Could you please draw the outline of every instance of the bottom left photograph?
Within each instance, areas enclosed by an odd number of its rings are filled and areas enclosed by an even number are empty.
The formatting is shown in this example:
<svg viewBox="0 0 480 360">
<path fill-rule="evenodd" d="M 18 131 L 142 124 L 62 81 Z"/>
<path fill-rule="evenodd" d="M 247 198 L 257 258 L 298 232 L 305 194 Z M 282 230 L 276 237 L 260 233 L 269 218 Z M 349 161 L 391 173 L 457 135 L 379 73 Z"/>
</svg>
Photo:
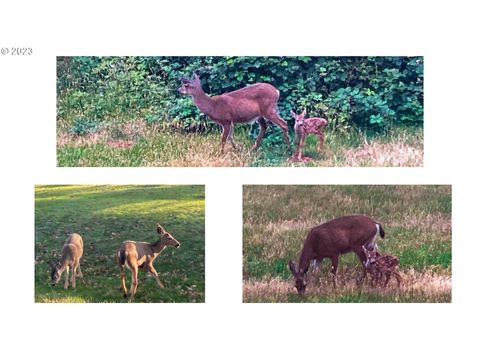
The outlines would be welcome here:
<svg viewBox="0 0 480 360">
<path fill-rule="evenodd" d="M 35 303 L 101 303 L 105 302 L 160 303 L 196 303 L 205 301 L 205 187 L 201 185 L 35 185 Z"/>
</svg>

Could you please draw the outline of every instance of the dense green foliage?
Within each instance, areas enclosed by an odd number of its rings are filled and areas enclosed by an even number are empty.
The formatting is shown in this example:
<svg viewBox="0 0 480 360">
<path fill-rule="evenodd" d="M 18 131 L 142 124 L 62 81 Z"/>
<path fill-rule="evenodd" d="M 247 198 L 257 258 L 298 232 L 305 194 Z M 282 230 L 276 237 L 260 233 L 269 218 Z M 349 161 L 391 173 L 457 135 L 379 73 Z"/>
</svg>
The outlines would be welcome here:
<svg viewBox="0 0 480 360">
<path fill-rule="evenodd" d="M 204 90 L 207 94 L 218 94 L 237 89 L 256 82 L 270 82 L 280 90 L 279 108 L 281 116 L 292 124 L 289 111 L 306 108 L 309 115 L 328 117 L 331 128 L 342 129 L 353 127 L 376 130 L 387 129 L 396 125 L 421 126 L 423 122 L 423 57 L 215 57 L 59 57 L 57 63 L 58 120 L 61 126 L 80 136 L 94 130 L 102 124 L 113 121 L 123 122 L 142 119 L 149 123 L 160 124 L 166 128 L 187 131 L 207 131 L 215 125 L 196 109 L 190 98 L 179 95 L 176 90 L 179 86 L 179 77 L 191 76 L 194 71 L 200 75 Z M 275 131 L 268 134 L 276 136 Z"/>
</svg>

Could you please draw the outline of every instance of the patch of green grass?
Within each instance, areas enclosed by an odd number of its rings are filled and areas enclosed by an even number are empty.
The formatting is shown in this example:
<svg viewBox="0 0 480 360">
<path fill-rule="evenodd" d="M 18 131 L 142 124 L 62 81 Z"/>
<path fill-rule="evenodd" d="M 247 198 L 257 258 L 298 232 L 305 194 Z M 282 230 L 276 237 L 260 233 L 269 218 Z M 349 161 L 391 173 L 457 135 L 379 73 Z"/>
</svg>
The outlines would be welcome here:
<svg viewBox="0 0 480 360">
<path fill-rule="evenodd" d="M 177 249 L 167 248 L 156 260 L 154 265 L 166 288 L 160 289 L 153 278 L 143 271 L 139 272 L 139 283 L 135 302 L 204 302 L 204 186 L 188 186 L 83 185 L 69 185 L 67 186 L 35 186 L 35 301 L 40 302 L 125 302 L 120 291 L 120 277 L 119 268 L 115 260 L 115 254 L 122 242 L 128 240 L 154 242 L 158 238 L 155 227 L 158 222 L 182 243 L 181 247 Z M 84 239 L 84 252 L 81 262 L 81 267 L 84 277 L 77 280 L 76 289 L 63 289 L 64 273 L 60 282 L 56 287 L 52 287 L 49 282 L 50 262 L 59 260 L 62 246 L 68 234 L 77 231 Z M 127 287 L 130 286 L 131 273 L 127 270 Z"/>
<path fill-rule="evenodd" d="M 64 129 L 59 129 L 57 139 L 57 165 L 63 167 L 76 167 L 80 166 L 99 167 L 144 167 L 149 166 L 180 167 L 204 167 L 208 166 L 221 167 L 229 166 L 240 167 L 276 167 L 361 166 L 423 166 L 423 129 L 396 128 L 385 134 L 369 135 L 352 129 L 348 131 L 326 130 L 324 149 L 321 154 L 317 153 L 317 138 L 312 135 L 307 136 L 303 154 L 312 160 L 303 162 L 295 162 L 290 159 L 295 149 L 294 133 L 290 134 L 291 150 L 284 142 L 277 128 L 268 127 L 267 134 L 273 135 L 264 139 L 258 150 L 251 151 L 255 137 L 250 135 L 248 125 L 235 125 L 234 138 L 238 148 L 234 149 L 227 143 L 224 154 L 220 154 L 220 144 L 221 134 L 220 129 L 211 133 L 193 133 L 185 134 L 169 131 L 138 121 L 129 128 L 128 132 L 117 127 L 105 127 L 97 133 L 83 136 L 73 136 Z"/>
<path fill-rule="evenodd" d="M 315 226 L 339 216 L 355 214 L 364 214 L 372 217 L 381 223 L 386 233 L 385 239 L 376 239 L 382 253 L 395 255 L 399 258 L 401 271 L 412 271 L 416 274 L 440 274 L 451 276 L 452 257 L 451 242 L 451 186 L 438 185 L 347 185 L 343 186 L 331 185 L 326 186 L 310 185 L 244 185 L 243 200 L 244 208 L 243 213 L 244 223 L 243 244 L 244 264 L 243 275 L 245 281 L 262 281 L 266 278 L 288 279 L 291 283 L 291 275 L 287 265 L 289 260 L 297 261 L 308 231 Z M 381 302 L 397 301 L 414 302 L 422 301 L 438 301 L 437 296 L 444 300 L 444 294 L 426 295 L 415 290 L 411 293 L 407 291 L 395 298 L 390 299 L 391 294 L 368 294 L 363 297 L 354 291 L 346 295 L 341 292 L 318 295 L 325 301 L 374 301 L 376 296 L 381 295 Z M 352 253 L 341 255 L 338 273 L 338 278 L 349 278 L 356 277 L 350 273 L 361 274 L 362 266 L 357 256 Z M 320 268 L 322 279 L 329 279 L 330 260 L 325 258 Z M 261 301 L 261 293 L 252 292 L 256 294 L 256 300 Z M 316 301 L 314 297 L 307 297 L 305 301 Z M 270 295 L 266 301 L 273 301 Z"/>
</svg>

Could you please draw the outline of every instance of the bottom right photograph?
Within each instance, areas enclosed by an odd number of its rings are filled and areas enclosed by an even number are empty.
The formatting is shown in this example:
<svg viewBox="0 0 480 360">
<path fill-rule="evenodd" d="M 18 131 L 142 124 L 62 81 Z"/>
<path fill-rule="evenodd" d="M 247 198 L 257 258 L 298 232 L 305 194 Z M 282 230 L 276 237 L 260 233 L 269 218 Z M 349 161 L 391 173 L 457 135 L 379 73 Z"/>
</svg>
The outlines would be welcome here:
<svg viewBox="0 0 480 360">
<path fill-rule="evenodd" d="M 346 302 L 351 303 L 451 303 L 452 275 L 452 227 L 451 223 L 452 189 L 450 185 L 243 185 L 243 302 L 252 303 Z"/>
</svg>

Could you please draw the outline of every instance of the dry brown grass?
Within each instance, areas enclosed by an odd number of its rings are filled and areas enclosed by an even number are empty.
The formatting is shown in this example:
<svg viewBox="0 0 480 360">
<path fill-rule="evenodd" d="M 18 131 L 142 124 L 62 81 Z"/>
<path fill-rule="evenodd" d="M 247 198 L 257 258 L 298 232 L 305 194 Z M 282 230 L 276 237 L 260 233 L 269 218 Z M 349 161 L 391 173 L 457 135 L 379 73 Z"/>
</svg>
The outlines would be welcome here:
<svg viewBox="0 0 480 360">
<path fill-rule="evenodd" d="M 343 155 L 345 159 L 345 163 L 344 166 L 358 166 L 364 164 L 366 166 L 379 167 L 383 167 L 387 166 L 392 167 L 418 167 L 423 166 L 423 148 L 421 144 L 411 145 L 400 142 L 384 144 L 370 141 L 366 141 L 361 147 L 354 149 L 345 149 Z"/>
<path fill-rule="evenodd" d="M 423 132 L 419 130 L 396 130 L 385 136 L 379 136 L 372 140 L 367 141 L 364 134 L 356 133 L 348 135 L 331 134 L 327 137 L 324 151 L 320 154 L 309 148 L 315 148 L 314 144 L 309 144 L 304 150 L 310 155 L 311 161 L 291 162 L 292 152 L 287 151 L 283 143 L 272 143 L 267 138 L 256 152 L 250 150 L 254 143 L 246 128 L 235 131 L 236 150 L 227 145 L 224 154 L 220 152 L 221 133 L 216 132 L 204 134 L 171 132 L 159 125 L 149 124 L 142 120 L 124 123 L 116 122 L 106 123 L 94 132 L 82 136 L 74 135 L 66 128 L 58 129 L 57 143 L 59 166 L 125 166 L 188 167 L 226 167 L 267 166 L 294 167 L 361 166 L 423 166 Z M 81 148 L 80 159 L 79 152 L 75 148 Z M 123 151 L 132 148 L 133 152 Z"/>
<path fill-rule="evenodd" d="M 421 273 L 410 269 L 402 272 L 402 283 L 399 288 L 393 278 L 386 288 L 379 286 L 371 286 L 369 280 L 365 280 L 364 285 L 358 283 L 358 279 L 353 273 L 348 271 L 338 275 L 338 286 L 335 290 L 332 285 L 330 277 L 323 274 L 323 279 L 318 279 L 318 272 L 309 276 L 309 282 L 305 296 L 300 298 L 295 288 L 292 280 L 265 277 L 260 280 L 243 280 L 243 302 L 295 302 L 295 298 L 299 302 L 309 301 L 328 302 L 335 302 L 360 296 L 364 299 L 383 299 L 396 302 L 428 302 L 434 302 L 438 299 L 445 301 L 451 301 L 451 275 L 444 273 L 435 273 L 431 271 Z"/>
</svg>

